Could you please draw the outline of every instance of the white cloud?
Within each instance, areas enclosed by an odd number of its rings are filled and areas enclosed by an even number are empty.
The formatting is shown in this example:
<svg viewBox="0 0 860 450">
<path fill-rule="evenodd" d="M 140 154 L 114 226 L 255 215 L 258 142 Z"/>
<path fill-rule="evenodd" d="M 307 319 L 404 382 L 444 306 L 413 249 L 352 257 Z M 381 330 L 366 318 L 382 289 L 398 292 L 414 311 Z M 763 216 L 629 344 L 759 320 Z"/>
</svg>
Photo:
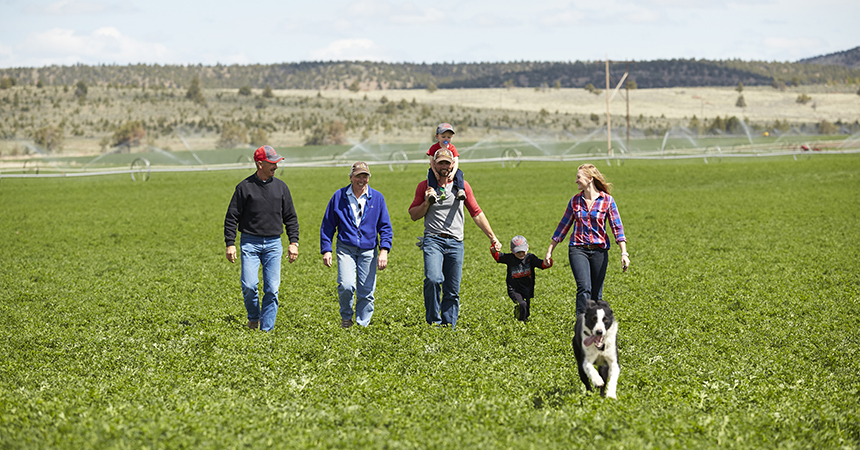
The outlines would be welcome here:
<svg viewBox="0 0 860 450">
<path fill-rule="evenodd" d="M 366 0 L 354 1 L 347 6 L 347 11 L 350 16 L 369 17 L 373 17 L 379 15 L 386 15 L 390 13 L 392 9 L 392 5 L 388 2 L 384 1 Z"/>
<path fill-rule="evenodd" d="M 40 33 L 30 34 L 16 49 L 22 54 L 27 55 L 27 59 L 36 60 L 55 60 L 59 58 L 65 63 L 81 62 L 86 63 L 111 62 L 121 63 L 158 62 L 172 59 L 172 53 L 166 46 L 156 43 L 143 42 L 124 35 L 117 29 L 113 27 L 102 27 L 87 35 L 79 34 L 69 29 L 56 28 Z"/>
<path fill-rule="evenodd" d="M 60 0 L 46 6 L 40 7 L 34 6 L 30 6 L 25 9 L 28 13 L 60 16 L 101 14 L 110 13 L 123 13 L 132 12 L 137 10 L 134 6 L 129 3 L 107 3 L 96 1 L 66 0 Z"/>
<path fill-rule="evenodd" d="M 553 12 L 539 20 L 541 24 L 547 26 L 561 26 L 574 25 L 582 23 L 585 15 L 582 11 L 569 9 L 564 11 Z"/>
<path fill-rule="evenodd" d="M 626 22 L 638 24 L 658 23 L 662 18 L 662 13 L 649 9 L 636 7 L 633 11 L 625 15 Z"/>
<path fill-rule="evenodd" d="M 429 7 L 412 3 L 394 3 L 386 1 L 368 0 L 360 0 L 347 5 L 347 12 L 350 18 L 365 20 L 369 19 L 373 22 L 390 23 L 396 25 L 429 25 L 443 22 L 450 14 L 437 7 Z M 367 25 L 373 26 L 372 22 Z"/>
<path fill-rule="evenodd" d="M 389 60 L 384 55 L 382 49 L 369 39 L 341 39 L 330 43 L 327 47 L 310 51 L 309 55 L 312 60 L 332 61 L 345 60 L 361 60 L 378 61 Z"/>
</svg>

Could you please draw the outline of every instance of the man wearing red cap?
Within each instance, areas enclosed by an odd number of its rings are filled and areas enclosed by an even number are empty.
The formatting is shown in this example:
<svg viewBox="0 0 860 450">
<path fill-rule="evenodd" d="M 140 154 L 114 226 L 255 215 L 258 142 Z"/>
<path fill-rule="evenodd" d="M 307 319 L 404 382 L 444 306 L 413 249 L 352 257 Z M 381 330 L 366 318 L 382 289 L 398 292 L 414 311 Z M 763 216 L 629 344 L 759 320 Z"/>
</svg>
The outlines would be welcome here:
<svg viewBox="0 0 860 450">
<path fill-rule="evenodd" d="M 278 162 L 283 160 L 272 147 L 267 145 L 256 149 L 254 156 L 257 171 L 238 184 L 228 207 L 224 225 L 227 261 L 234 263 L 238 257 L 235 243 L 237 227 L 241 234 L 241 286 L 250 329 L 273 330 L 278 308 L 278 294 L 283 250 L 281 239 L 285 226 L 289 240 L 288 257 L 290 264 L 298 257 L 298 244 L 299 228 L 296 214 L 289 189 L 284 182 L 274 177 Z M 258 287 L 258 272 L 262 265 L 264 298 L 259 302 Z"/>
</svg>

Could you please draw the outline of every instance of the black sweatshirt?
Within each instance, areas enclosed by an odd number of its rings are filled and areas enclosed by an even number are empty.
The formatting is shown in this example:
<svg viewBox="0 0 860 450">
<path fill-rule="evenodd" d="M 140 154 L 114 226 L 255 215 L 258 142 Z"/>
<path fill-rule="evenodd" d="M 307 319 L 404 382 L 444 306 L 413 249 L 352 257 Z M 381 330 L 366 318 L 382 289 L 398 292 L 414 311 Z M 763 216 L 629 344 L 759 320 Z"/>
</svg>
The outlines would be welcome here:
<svg viewBox="0 0 860 450">
<path fill-rule="evenodd" d="M 507 271 L 506 282 L 508 290 L 521 294 L 523 298 L 530 299 L 534 297 L 535 275 L 535 268 L 545 269 L 551 267 L 550 263 L 540 259 L 532 253 L 527 253 L 526 257 L 522 260 L 518 259 L 514 253 L 499 253 L 492 249 L 492 255 L 497 262 L 507 265 Z"/>
<path fill-rule="evenodd" d="M 298 243 L 299 228 L 296 214 L 289 189 L 283 181 L 273 177 L 264 182 L 259 179 L 256 174 L 252 174 L 237 185 L 226 214 L 224 226 L 225 241 L 227 246 L 235 245 L 237 226 L 240 233 L 264 237 L 280 236 L 283 232 L 285 226 L 290 243 Z"/>
</svg>

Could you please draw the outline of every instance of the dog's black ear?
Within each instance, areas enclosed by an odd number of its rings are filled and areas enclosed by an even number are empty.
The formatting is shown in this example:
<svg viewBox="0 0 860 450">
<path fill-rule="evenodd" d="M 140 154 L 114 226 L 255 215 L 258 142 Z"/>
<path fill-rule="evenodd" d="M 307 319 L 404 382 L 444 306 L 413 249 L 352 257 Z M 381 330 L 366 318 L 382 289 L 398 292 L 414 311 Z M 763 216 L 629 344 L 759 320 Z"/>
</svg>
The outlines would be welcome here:
<svg viewBox="0 0 860 450">
<path fill-rule="evenodd" d="M 592 299 L 586 299 L 586 309 L 589 309 L 596 308 L 598 305 L 599 304 Z"/>
<path fill-rule="evenodd" d="M 607 301 L 601 299 L 596 302 L 596 306 L 601 307 L 609 307 L 609 305 Z"/>
</svg>

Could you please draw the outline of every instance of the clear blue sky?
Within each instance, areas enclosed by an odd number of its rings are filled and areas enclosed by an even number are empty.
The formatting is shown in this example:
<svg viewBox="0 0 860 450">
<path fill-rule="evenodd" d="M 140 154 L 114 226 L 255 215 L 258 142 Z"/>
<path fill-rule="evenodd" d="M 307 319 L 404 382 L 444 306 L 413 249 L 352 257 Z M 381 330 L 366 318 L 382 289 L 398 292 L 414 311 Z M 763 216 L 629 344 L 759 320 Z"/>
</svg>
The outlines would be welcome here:
<svg viewBox="0 0 860 450">
<path fill-rule="evenodd" d="M 618 60 L 641 60 L 689 58 L 792 61 L 860 46 L 860 0 L 742 0 L 728 3 L 715 0 L 537 1 L 471 0 L 422 2 L 389 0 L 217 1 L 111 0 L 0 0 L 0 67 L 40 67 L 45 65 L 154 63 L 165 64 L 254 64 L 327 60 L 367 60 L 397 62 L 571 61 L 609 59 Z"/>
</svg>

